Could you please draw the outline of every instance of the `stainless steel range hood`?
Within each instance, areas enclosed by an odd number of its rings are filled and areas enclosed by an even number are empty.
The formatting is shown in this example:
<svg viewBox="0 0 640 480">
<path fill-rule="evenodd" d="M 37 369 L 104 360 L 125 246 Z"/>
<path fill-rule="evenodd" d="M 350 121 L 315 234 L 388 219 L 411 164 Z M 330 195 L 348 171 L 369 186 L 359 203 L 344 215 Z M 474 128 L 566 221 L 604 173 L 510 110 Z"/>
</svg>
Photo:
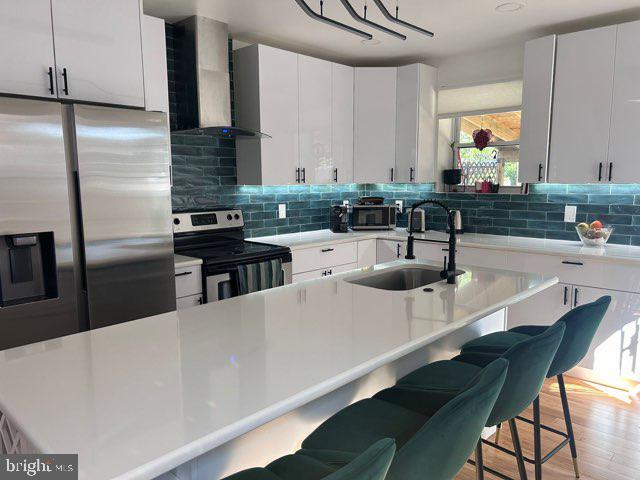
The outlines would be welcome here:
<svg viewBox="0 0 640 480">
<path fill-rule="evenodd" d="M 255 138 L 269 138 L 267 134 L 238 126 L 232 126 L 230 88 L 228 25 L 206 17 L 192 16 L 176 24 L 175 48 L 176 52 L 176 70 L 180 76 L 176 84 L 177 108 L 177 126 L 176 133 L 187 133 L 197 135 L 210 135 L 228 138 L 244 137 Z"/>
</svg>

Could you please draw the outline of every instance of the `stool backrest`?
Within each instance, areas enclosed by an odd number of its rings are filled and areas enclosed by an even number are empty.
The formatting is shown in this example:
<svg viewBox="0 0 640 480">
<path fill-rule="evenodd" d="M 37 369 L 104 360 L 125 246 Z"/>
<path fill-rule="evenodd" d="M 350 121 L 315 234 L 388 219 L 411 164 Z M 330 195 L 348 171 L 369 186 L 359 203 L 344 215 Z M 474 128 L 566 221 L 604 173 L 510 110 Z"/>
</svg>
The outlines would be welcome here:
<svg viewBox="0 0 640 480">
<path fill-rule="evenodd" d="M 560 318 L 556 323 L 563 323 L 565 327 L 565 333 L 547 375 L 550 378 L 566 372 L 578 364 L 586 355 L 602 320 L 611 302 L 611 296 L 604 296 L 593 302 L 582 305 L 572 309 Z"/>
<path fill-rule="evenodd" d="M 556 323 L 541 334 L 520 342 L 510 348 L 500 357 L 509 361 L 509 370 L 504 385 L 486 426 L 494 426 L 518 415 L 528 407 L 539 394 L 550 366 L 561 342 L 565 329 L 564 323 Z"/>
<path fill-rule="evenodd" d="M 416 432 L 414 436 L 398 451 L 387 476 L 387 480 L 449 480 L 455 477 L 475 448 L 487 419 L 495 403 L 507 375 L 508 363 L 505 359 L 497 359 L 483 369 L 469 388 L 448 402 Z"/>
<path fill-rule="evenodd" d="M 328 476 L 323 478 L 323 480 L 385 480 L 390 465 L 393 459 L 396 448 L 394 440 L 389 438 L 380 440 L 374 444 L 352 461 L 334 473 Z"/>
</svg>

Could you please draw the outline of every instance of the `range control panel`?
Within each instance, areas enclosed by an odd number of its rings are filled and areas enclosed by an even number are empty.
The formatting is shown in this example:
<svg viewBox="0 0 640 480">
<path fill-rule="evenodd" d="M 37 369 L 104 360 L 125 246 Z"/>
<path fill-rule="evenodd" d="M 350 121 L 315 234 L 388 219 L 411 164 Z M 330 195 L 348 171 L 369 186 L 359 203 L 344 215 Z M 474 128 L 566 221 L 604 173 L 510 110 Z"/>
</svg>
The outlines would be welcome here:
<svg viewBox="0 0 640 480">
<path fill-rule="evenodd" d="M 202 212 L 192 212 L 178 213 L 173 215 L 173 233 L 182 233 L 235 228 L 243 228 L 244 222 L 242 211 L 238 209 L 231 209 L 229 210 L 222 210 Z"/>
</svg>

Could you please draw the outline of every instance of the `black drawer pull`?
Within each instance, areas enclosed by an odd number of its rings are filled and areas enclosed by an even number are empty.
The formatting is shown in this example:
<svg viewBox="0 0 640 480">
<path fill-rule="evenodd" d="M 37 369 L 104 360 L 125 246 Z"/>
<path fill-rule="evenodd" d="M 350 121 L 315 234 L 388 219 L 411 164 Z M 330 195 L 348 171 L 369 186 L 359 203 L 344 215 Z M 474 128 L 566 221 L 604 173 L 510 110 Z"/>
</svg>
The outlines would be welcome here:
<svg viewBox="0 0 640 480">
<path fill-rule="evenodd" d="M 602 177 L 603 163 L 601 162 L 600 161 L 599 166 L 598 181 L 602 181 Z"/>
<path fill-rule="evenodd" d="M 188 271 L 190 272 L 183 272 L 175 274 L 175 277 L 180 277 L 190 275 L 194 272 Z"/>
<path fill-rule="evenodd" d="M 326 249 L 322 249 L 321 252 L 323 253 L 325 253 L 330 252 L 335 250 L 332 248 L 328 248 Z"/>
<path fill-rule="evenodd" d="M 608 180 L 611 181 L 612 181 L 612 174 L 613 164 L 611 161 L 609 164 L 609 173 Z"/>
<path fill-rule="evenodd" d="M 564 289 L 564 297 L 563 304 L 566 305 L 567 305 L 568 301 L 568 286 L 565 286 Z"/>
<path fill-rule="evenodd" d="M 562 264 L 568 265 L 583 266 L 584 264 L 582 262 L 570 261 L 562 261 Z"/>
<path fill-rule="evenodd" d="M 334 168 L 334 182 L 337 183 L 338 181 L 338 168 Z"/>
<path fill-rule="evenodd" d="M 542 181 L 543 170 L 543 166 L 540 162 L 539 166 L 538 175 L 538 181 Z"/>
<path fill-rule="evenodd" d="M 578 295 L 579 291 L 578 288 L 575 288 L 574 291 L 574 302 L 573 306 L 576 307 L 578 304 Z"/>
</svg>

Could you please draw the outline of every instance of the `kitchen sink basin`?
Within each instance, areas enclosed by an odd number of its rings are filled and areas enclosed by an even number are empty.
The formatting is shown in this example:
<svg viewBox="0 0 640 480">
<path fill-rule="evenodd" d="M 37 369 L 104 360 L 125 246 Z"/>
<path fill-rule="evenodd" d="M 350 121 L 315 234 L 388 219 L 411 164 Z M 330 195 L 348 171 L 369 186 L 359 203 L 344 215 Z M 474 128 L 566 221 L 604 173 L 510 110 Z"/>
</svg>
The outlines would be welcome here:
<svg viewBox="0 0 640 480">
<path fill-rule="evenodd" d="M 440 274 L 441 269 L 436 267 L 416 266 L 410 266 L 408 267 L 398 268 L 371 274 L 358 278 L 346 281 L 350 283 L 384 290 L 397 291 L 406 291 L 442 281 Z M 456 276 L 463 274 L 463 270 L 456 270 Z"/>
</svg>

